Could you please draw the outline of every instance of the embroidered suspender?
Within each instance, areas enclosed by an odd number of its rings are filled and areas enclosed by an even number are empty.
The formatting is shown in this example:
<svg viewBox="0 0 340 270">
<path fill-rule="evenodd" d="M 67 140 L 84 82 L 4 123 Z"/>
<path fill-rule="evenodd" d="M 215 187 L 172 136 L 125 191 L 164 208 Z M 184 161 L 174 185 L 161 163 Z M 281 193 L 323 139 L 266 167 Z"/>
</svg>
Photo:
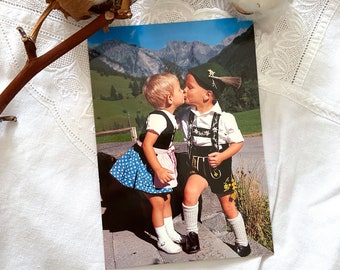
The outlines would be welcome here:
<svg viewBox="0 0 340 270">
<path fill-rule="evenodd" d="M 206 137 L 210 137 L 211 139 L 212 145 L 215 150 L 215 151 L 219 151 L 218 139 L 218 135 L 219 125 L 220 114 L 216 113 L 217 112 L 214 113 L 210 129 L 208 129 L 197 127 L 193 127 L 194 113 L 190 111 L 188 122 L 188 138 L 187 142 L 188 146 L 188 151 L 190 158 L 191 156 L 193 144 L 193 137 L 195 136 Z"/>
<path fill-rule="evenodd" d="M 219 150 L 218 137 L 219 124 L 220 114 L 218 114 L 215 112 L 213 117 L 212 122 L 211 128 L 213 133 L 212 135 L 211 142 L 212 140 L 212 145 L 218 153 Z"/>
<path fill-rule="evenodd" d="M 192 151 L 193 141 L 192 136 L 193 138 L 192 133 L 192 124 L 194 117 L 194 115 L 192 111 L 191 110 L 189 114 L 188 125 L 188 136 L 187 145 L 189 157 L 191 160 L 192 156 Z"/>
</svg>

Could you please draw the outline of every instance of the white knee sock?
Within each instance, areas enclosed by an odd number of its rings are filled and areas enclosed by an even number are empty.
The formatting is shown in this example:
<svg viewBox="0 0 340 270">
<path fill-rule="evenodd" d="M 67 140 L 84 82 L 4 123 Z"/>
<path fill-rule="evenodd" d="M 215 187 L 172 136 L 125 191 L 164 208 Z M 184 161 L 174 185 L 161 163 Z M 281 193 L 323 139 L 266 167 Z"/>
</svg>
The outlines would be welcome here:
<svg viewBox="0 0 340 270">
<path fill-rule="evenodd" d="M 235 235 L 235 242 L 243 246 L 247 246 L 248 244 L 247 234 L 246 233 L 244 221 L 242 216 L 241 213 L 238 213 L 238 214 L 235 218 L 231 219 L 227 219 L 229 222 L 232 228 Z"/>
<path fill-rule="evenodd" d="M 164 218 L 164 224 L 167 232 L 171 240 L 175 242 L 180 242 L 182 238 L 180 234 L 179 234 L 175 231 L 172 217 L 171 215 L 170 217 Z"/>
<path fill-rule="evenodd" d="M 198 215 L 198 202 L 196 205 L 192 206 L 187 206 L 183 204 L 182 205 L 183 209 L 183 213 L 186 226 L 187 233 L 192 232 L 198 233 L 198 221 L 197 223 Z"/>
</svg>

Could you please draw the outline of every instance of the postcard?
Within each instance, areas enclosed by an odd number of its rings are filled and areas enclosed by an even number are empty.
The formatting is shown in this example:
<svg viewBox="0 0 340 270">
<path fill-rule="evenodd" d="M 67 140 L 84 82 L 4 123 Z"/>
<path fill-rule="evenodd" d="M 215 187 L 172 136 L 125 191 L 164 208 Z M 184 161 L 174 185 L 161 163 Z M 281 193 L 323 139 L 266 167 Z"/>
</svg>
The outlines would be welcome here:
<svg viewBox="0 0 340 270">
<path fill-rule="evenodd" d="M 88 39 L 95 123 L 97 139 L 99 178 L 102 203 L 102 215 L 106 269 L 117 269 L 130 267 L 193 261 L 226 259 L 247 256 L 261 256 L 273 254 L 274 249 L 273 244 L 263 150 L 254 35 L 253 23 L 232 18 L 210 20 L 129 26 L 111 26 L 108 32 L 99 31 Z M 172 244 L 168 251 L 160 246 L 161 232 L 155 230 L 153 212 L 148 194 L 134 187 L 129 187 L 111 175 L 111 168 L 129 151 L 135 153 L 137 148 L 142 149 L 138 140 L 150 112 L 154 110 L 143 95 L 142 89 L 148 77 L 161 73 L 172 73 L 179 79 L 182 90 L 186 88 L 186 73 L 194 68 L 209 71 L 217 77 L 240 77 L 240 83 L 237 87 L 225 84 L 218 98 L 218 103 L 222 110 L 233 115 L 244 138 L 243 148 L 232 157 L 232 172 L 237 191 L 236 206 L 243 219 L 235 225 L 233 218 L 227 218 L 221 206 L 218 195 L 209 185 L 199 196 L 196 234 L 199 240 L 199 247 L 194 245 L 185 220 L 188 214 L 183 210 L 184 190 L 189 176 L 188 153 L 188 144 L 184 140 L 184 136 L 179 129 L 174 138 L 178 175 L 178 185 L 171 190 L 171 208 L 173 229 L 182 237 L 179 244 L 170 237 L 176 245 L 181 247 L 181 252 L 170 252 L 176 249 Z M 238 237 L 234 226 L 244 224 L 246 237 L 250 250 L 242 255 L 236 242 L 245 237 L 243 229 Z M 188 105 L 183 105 L 176 111 L 175 115 L 188 109 Z"/>
</svg>

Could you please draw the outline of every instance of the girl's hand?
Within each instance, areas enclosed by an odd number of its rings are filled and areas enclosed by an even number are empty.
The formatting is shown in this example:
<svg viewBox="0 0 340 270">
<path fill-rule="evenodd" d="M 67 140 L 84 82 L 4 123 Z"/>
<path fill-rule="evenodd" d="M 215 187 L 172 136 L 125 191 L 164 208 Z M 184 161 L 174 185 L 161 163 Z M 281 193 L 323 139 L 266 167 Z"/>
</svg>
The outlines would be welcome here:
<svg viewBox="0 0 340 270">
<path fill-rule="evenodd" d="M 224 160 L 223 155 L 220 154 L 222 153 L 217 152 L 213 152 L 208 155 L 208 159 L 209 165 L 213 168 L 215 168 L 219 166 L 222 162 Z"/>
<path fill-rule="evenodd" d="M 174 179 L 173 174 L 174 172 L 169 170 L 162 167 L 156 171 L 155 172 L 155 173 L 158 178 L 160 182 L 164 184 Z"/>
</svg>

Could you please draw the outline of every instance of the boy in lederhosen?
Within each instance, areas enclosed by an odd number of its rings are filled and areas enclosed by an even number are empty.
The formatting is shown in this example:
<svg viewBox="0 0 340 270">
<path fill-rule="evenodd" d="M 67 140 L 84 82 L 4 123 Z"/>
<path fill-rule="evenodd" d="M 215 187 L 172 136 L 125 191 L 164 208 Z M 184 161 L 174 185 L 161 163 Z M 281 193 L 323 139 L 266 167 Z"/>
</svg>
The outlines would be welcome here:
<svg viewBox="0 0 340 270">
<path fill-rule="evenodd" d="M 225 84 L 229 84 L 239 88 L 242 79 L 235 77 L 218 77 L 224 75 L 219 73 L 222 68 L 218 65 L 207 65 L 208 68 L 197 67 L 189 70 L 186 77 L 186 86 L 184 90 L 185 103 L 192 105 L 190 109 L 181 114 L 180 119 L 183 135 L 188 144 L 189 157 L 191 166 L 189 176 L 184 190 L 183 211 L 187 233 L 187 238 L 185 250 L 188 253 L 195 253 L 200 250 L 200 246 L 198 236 L 198 227 L 197 223 L 199 198 L 202 192 L 209 186 L 212 192 L 216 194 L 220 202 L 224 213 L 232 228 L 235 235 L 235 250 L 240 257 L 248 256 L 251 252 L 246 233 L 243 218 L 237 209 L 235 202 L 237 195 L 237 186 L 232 173 L 232 157 L 242 148 L 244 139 L 232 114 L 222 111 L 217 99 Z"/>
</svg>

